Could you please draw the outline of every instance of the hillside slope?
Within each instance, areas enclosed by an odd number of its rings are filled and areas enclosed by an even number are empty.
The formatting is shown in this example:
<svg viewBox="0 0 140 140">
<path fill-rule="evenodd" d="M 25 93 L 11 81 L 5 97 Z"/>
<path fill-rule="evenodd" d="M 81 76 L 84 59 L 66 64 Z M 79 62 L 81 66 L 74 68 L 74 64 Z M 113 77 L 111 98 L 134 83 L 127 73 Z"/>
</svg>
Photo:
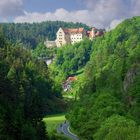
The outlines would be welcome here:
<svg viewBox="0 0 140 140">
<path fill-rule="evenodd" d="M 0 91 L 0 140 L 31 140 L 29 139 L 37 140 L 46 140 L 47 136 L 44 123 L 41 119 L 47 114 L 51 114 L 61 112 L 65 110 L 66 104 L 62 99 L 59 91 L 55 89 L 53 82 L 49 76 L 48 71 L 46 64 L 42 61 L 34 59 L 31 55 L 30 51 L 20 46 L 15 46 L 6 42 L 4 38 L 2 37 L 0 32 Z"/>
<path fill-rule="evenodd" d="M 68 116 L 72 127 L 78 134 L 83 140 L 125 140 L 136 140 L 140 137 L 139 133 L 140 115 L 140 56 L 140 17 L 134 17 L 134 18 L 126 20 L 122 23 L 115 29 L 109 32 L 103 37 L 96 39 L 93 46 L 93 52 L 90 59 L 85 68 L 83 81 L 80 85 L 79 92 L 80 96 L 80 100 L 76 102 L 73 106 L 71 111 Z"/>
<path fill-rule="evenodd" d="M 87 61 L 89 61 L 90 55 L 92 51 L 92 41 L 85 39 L 85 40 L 78 43 L 73 44 L 75 45 L 69 45 L 63 46 L 63 47 L 58 49 L 56 54 L 56 58 L 54 62 L 50 67 L 50 71 L 53 78 L 54 77 L 56 82 L 61 82 L 67 78 L 68 76 L 76 74 L 78 70 L 82 68 L 86 65 Z"/>
</svg>

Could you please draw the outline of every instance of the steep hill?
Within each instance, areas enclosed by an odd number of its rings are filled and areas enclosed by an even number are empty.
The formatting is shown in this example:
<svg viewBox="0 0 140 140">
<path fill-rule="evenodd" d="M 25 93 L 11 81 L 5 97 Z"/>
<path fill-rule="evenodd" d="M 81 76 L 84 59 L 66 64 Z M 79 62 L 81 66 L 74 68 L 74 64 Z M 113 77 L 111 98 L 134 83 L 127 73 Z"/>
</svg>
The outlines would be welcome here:
<svg viewBox="0 0 140 140">
<path fill-rule="evenodd" d="M 134 17 L 134 18 L 126 20 L 116 27 L 117 28 L 109 32 L 104 36 L 96 39 L 93 44 L 93 52 L 90 59 L 85 68 L 83 81 L 80 85 L 79 92 L 80 96 L 80 100 L 74 104 L 70 113 L 68 116 L 72 127 L 83 140 L 125 140 L 136 140 L 140 137 L 139 133 L 140 117 L 140 58 L 140 17 Z"/>
</svg>

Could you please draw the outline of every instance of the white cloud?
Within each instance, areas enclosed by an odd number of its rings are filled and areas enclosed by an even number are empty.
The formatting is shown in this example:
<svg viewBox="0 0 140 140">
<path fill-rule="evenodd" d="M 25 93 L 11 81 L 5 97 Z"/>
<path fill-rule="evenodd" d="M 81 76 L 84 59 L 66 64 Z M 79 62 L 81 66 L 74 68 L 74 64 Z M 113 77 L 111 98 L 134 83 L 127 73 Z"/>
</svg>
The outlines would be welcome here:
<svg viewBox="0 0 140 140">
<path fill-rule="evenodd" d="M 22 0 L 0 0 L 0 17 L 2 17 L 4 19 L 11 17 L 18 16 L 22 14 L 23 14 L 23 4 Z"/>
<path fill-rule="evenodd" d="M 132 8 L 131 6 L 132 11 L 132 15 L 134 15 L 139 16 L 140 14 L 140 0 L 132 0 Z"/>
<path fill-rule="evenodd" d="M 140 15 L 140 0 L 78 0 L 81 4 L 81 2 L 86 5 L 86 9 L 84 10 L 71 11 L 67 11 L 67 10 L 62 8 L 58 9 L 54 12 L 38 13 L 34 12 L 32 13 L 28 12 L 24 12 L 24 15 L 16 17 L 14 20 L 16 22 L 31 22 L 29 23 L 36 22 L 40 22 L 48 20 L 52 20 L 53 21 L 57 20 L 77 22 L 82 22 L 92 26 L 99 27 L 103 28 L 104 26 L 106 28 L 110 26 L 110 28 L 113 28 L 123 19 L 134 16 L 139 15 Z M 19 1 L 21 0 L 17 0 Z"/>
<path fill-rule="evenodd" d="M 16 17 L 14 21 L 17 23 L 18 21 L 18 23 L 27 22 L 31 23 L 36 22 L 40 22 L 48 20 L 53 20 L 51 21 L 60 20 L 69 22 L 73 21 L 74 22 L 82 22 L 86 21 L 85 23 L 89 24 L 90 26 L 93 22 L 93 18 L 92 20 L 90 13 L 91 14 L 88 10 L 84 10 L 72 11 L 70 12 L 62 8 L 61 9 L 57 9 L 54 13 L 49 12 L 43 13 L 39 13 L 33 12 L 35 13 L 24 12 L 24 16 L 20 16 Z"/>
<path fill-rule="evenodd" d="M 116 27 L 113 25 L 115 25 L 124 19 L 128 18 L 129 17 L 140 15 L 140 0 L 83 0 L 89 10 L 92 11 L 92 12 L 94 16 L 94 23 L 99 23 L 103 26 L 105 27 L 109 27 L 110 26 L 111 28 Z"/>
</svg>

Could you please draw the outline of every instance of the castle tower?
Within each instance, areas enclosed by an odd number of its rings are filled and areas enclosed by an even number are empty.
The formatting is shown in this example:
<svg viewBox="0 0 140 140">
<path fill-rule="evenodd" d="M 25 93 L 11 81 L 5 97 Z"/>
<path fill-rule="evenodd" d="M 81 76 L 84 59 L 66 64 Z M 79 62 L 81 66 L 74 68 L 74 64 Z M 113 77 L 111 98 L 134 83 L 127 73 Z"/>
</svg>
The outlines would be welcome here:
<svg viewBox="0 0 140 140">
<path fill-rule="evenodd" d="M 96 32 L 97 30 L 94 26 L 91 31 L 91 37 L 94 38 L 96 37 Z"/>
</svg>

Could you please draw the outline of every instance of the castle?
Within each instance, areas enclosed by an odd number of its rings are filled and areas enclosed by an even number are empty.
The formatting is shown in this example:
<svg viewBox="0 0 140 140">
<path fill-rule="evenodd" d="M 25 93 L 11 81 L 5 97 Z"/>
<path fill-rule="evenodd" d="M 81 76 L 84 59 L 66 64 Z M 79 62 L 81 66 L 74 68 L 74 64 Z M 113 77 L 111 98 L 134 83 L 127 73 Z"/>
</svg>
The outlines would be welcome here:
<svg viewBox="0 0 140 140">
<path fill-rule="evenodd" d="M 76 28 L 72 29 L 66 28 L 59 28 L 59 29 L 56 34 L 56 39 L 57 40 L 53 41 L 46 40 L 45 45 L 49 48 L 56 46 L 56 47 L 60 47 L 67 44 L 73 44 L 81 41 L 86 37 L 92 40 L 93 39 L 98 36 L 102 36 L 104 34 L 104 30 L 99 29 L 101 30 L 95 28 L 94 26 L 90 31 L 87 31 L 83 28 Z"/>
</svg>

